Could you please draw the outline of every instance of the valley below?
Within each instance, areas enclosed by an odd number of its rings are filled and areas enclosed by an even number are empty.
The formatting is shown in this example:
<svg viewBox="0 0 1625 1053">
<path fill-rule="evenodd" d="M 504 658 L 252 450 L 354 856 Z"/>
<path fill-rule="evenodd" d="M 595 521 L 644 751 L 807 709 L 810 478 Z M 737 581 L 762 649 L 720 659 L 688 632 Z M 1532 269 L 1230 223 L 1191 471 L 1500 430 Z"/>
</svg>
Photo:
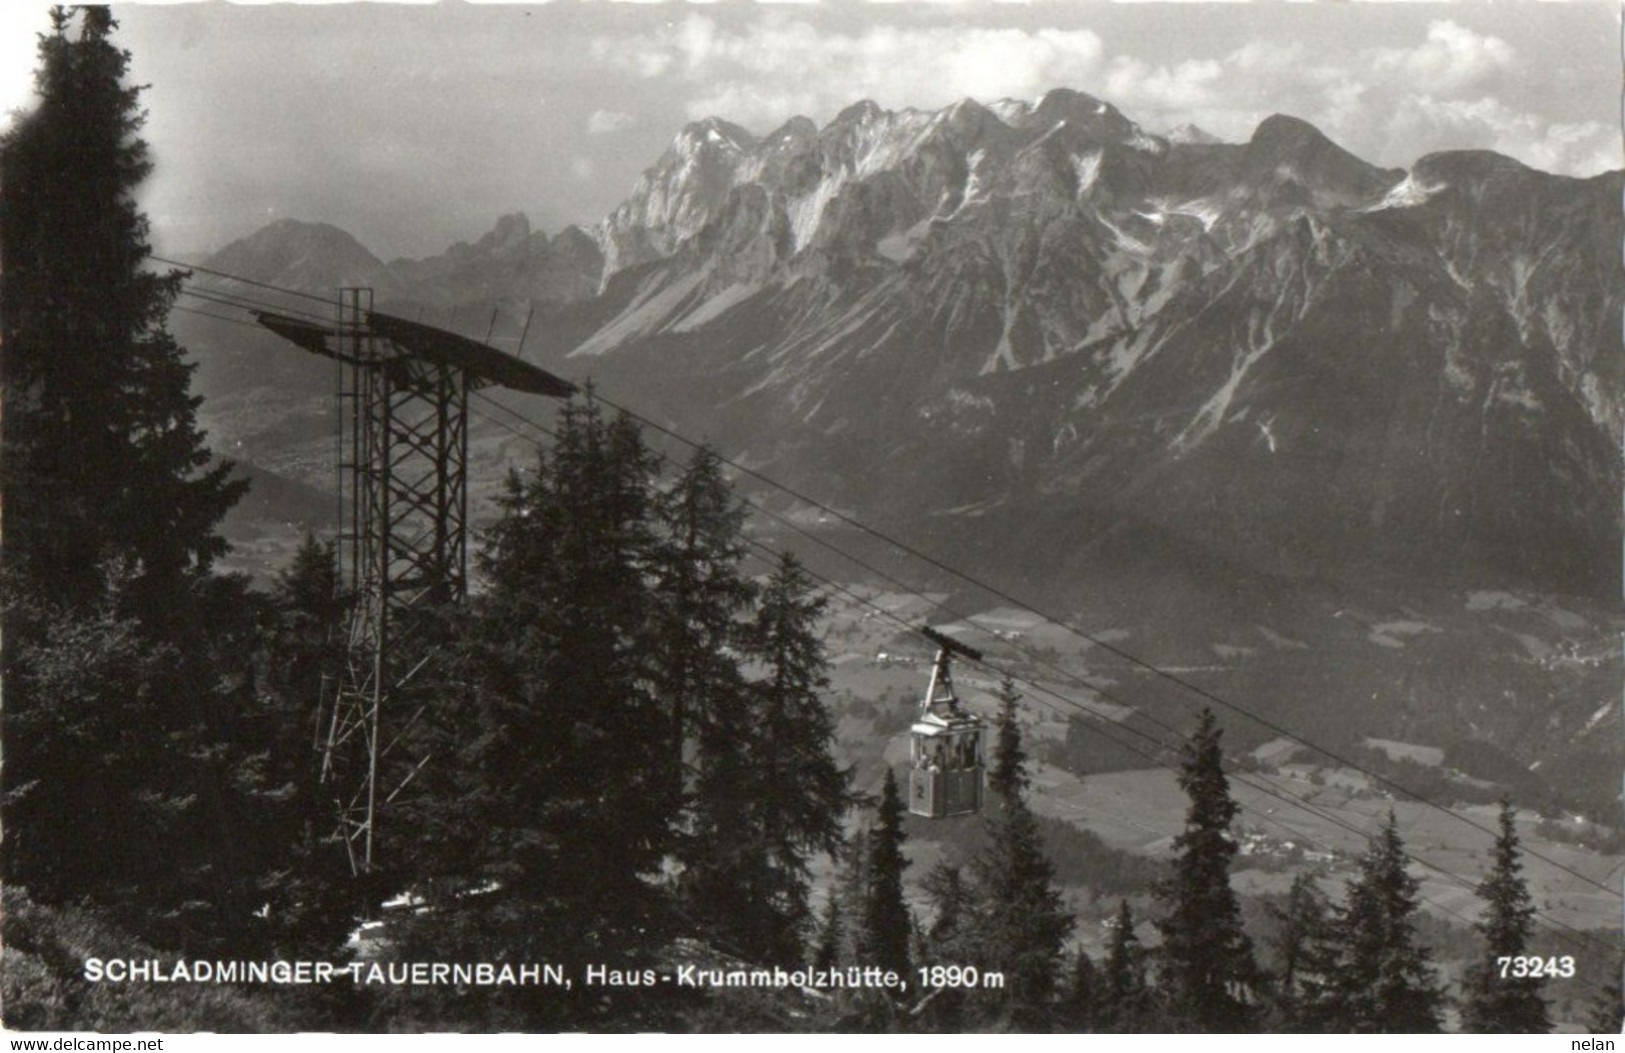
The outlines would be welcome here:
<svg viewBox="0 0 1625 1053">
<path fill-rule="evenodd" d="M 1336 900 L 1368 838 L 1392 812 L 1416 864 L 1435 958 L 1454 979 L 1473 950 L 1472 925 L 1500 798 L 1516 804 L 1544 953 L 1577 953 L 1595 978 L 1615 968 L 1597 948 L 1618 940 L 1620 875 L 1622 735 L 1620 433 L 1625 386 L 1615 265 L 1621 173 L 1563 180 L 1481 151 L 1429 155 L 1406 171 L 1369 166 L 1297 119 L 1270 117 L 1247 143 L 1150 135 L 1100 99 L 1059 90 L 1034 103 L 961 104 L 933 114 L 857 104 L 821 129 L 800 118 L 763 137 L 714 118 L 685 127 L 620 208 L 592 229 L 543 234 L 518 215 L 438 258 L 381 262 L 339 229 L 284 220 L 204 260 L 198 287 L 292 311 L 342 285 L 368 285 L 385 309 L 520 355 L 640 414 L 651 446 L 676 462 L 688 454 L 663 428 L 723 453 L 760 551 L 790 549 L 825 583 L 824 633 L 841 754 L 866 794 L 907 763 L 908 728 L 930 669 L 921 625 L 947 630 L 989 656 L 958 680 L 971 709 L 990 717 L 1000 676 L 1019 679 L 1037 811 L 1085 949 L 1098 956 L 1120 897 L 1148 917 L 1151 885 L 1184 819 L 1172 765 L 1203 704 L 1216 709 L 1240 811 L 1235 886 L 1267 929 L 1266 905 L 1307 872 Z M 226 522 L 230 567 L 266 580 L 285 565 L 304 533 L 332 533 L 336 447 L 332 366 L 255 328 L 177 314 L 174 328 L 199 361 L 200 420 L 254 488 Z M 491 389 L 470 400 L 470 516 L 487 525 L 507 473 L 528 471 L 557 411 L 548 400 Z M 922 882 L 935 865 L 975 854 L 972 823 L 909 820 L 909 897 L 923 916 Z M 1555 988 L 1556 1019 L 1578 1027 L 1590 994 Z"/>
</svg>

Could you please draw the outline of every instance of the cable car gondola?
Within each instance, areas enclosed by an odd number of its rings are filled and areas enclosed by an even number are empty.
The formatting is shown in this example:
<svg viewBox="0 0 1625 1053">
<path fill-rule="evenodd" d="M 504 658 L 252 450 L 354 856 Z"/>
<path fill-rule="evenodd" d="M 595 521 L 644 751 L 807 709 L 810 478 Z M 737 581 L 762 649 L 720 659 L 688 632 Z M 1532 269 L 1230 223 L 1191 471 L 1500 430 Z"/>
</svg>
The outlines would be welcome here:
<svg viewBox="0 0 1625 1053">
<path fill-rule="evenodd" d="M 983 795 L 985 721 L 963 709 L 954 693 L 950 665 L 951 655 L 958 654 L 974 661 L 982 661 L 981 653 L 929 628 L 922 628 L 921 633 L 938 645 L 930 682 L 911 732 L 910 812 L 928 818 L 944 818 L 975 814 L 980 811 Z"/>
</svg>

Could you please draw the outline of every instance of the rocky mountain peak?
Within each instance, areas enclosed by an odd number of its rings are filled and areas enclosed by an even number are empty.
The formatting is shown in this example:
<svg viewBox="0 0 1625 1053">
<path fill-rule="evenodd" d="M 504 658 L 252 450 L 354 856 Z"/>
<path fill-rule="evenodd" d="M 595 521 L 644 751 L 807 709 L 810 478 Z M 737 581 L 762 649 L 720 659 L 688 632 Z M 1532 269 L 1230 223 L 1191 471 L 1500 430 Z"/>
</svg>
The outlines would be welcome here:
<svg viewBox="0 0 1625 1053">
<path fill-rule="evenodd" d="M 863 99 L 842 109 L 830 123 L 834 126 L 871 123 L 884 117 L 887 113 L 873 99 Z"/>
<path fill-rule="evenodd" d="M 638 277 L 617 287 L 637 294 L 564 351 L 653 367 L 656 348 L 706 347 L 716 369 L 738 370 L 744 394 L 718 395 L 717 414 L 761 416 L 811 451 L 837 432 L 859 462 L 945 464 L 896 500 L 963 508 L 996 501 L 1109 500 L 1184 532 L 1198 496 L 1247 527 L 1203 539 L 1265 561 L 1297 549 L 1367 553 L 1425 535 L 1433 558 L 1456 550 L 1499 567 L 1524 559 L 1547 532 L 1593 554 L 1610 549 L 1614 520 L 1587 495 L 1557 496 L 1554 477 L 1618 480 L 1614 424 L 1625 401 L 1625 373 L 1592 318 L 1618 317 L 1620 290 L 1584 277 L 1595 269 L 1590 241 L 1569 232 L 1617 227 L 1617 196 L 1605 186 L 1541 175 L 1492 155 L 1435 155 L 1408 174 L 1365 162 L 1298 117 L 1272 115 L 1243 143 L 1227 144 L 1193 126 L 1153 137 L 1103 99 L 1060 88 L 1031 103 L 960 101 L 933 114 L 857 102 L 819 130 L 799 120 L 708 165 L 654 167 L 603 230 L 610 245 L 638 250 Z M 1271 478 L 1340 457 L 1331 489 L 1304 505 Z M 1429 439 L 1422 460 L 1400 452 L 1443 428 L 1490 440 L 1503 466 L 1490 474 L 1476 452 Z M 1527 492 L 1564 505 L 1560 524 L 1492 499 L 1512 472 Z M 844 460 L 829 483 L 885 504 L 877 479 Z M 1525 443 L 1533 428 L 1561 437 L 1535 451 Z M 1468 184 L 1501 189 L 1471 197 L 1438 191 Z M 1325 480 L 1308 467 L 1298 486 L 1320 487 Z M 1245 503 L 1254 499 L 1270 508 L 1267 526 Z"/>
<path fill-rule="evenodd" d="M 352 236 L 334 225 L 282 219 L 224 247 L 204 261 L 206 266 L 226 273 L 256 276 L 257 280 L 309 292 L 329 293 L 342 286 L 370 287 L 388 294 L 398 287 L 385 265 Z"/>
<path fill-rule="evenodd" d="M 1300 118 L 1284 114 L 1276 113 L 1265 118 L 1256 128 L 1249 142 L 1256 150 L 1283 153 L 1291 153 L 1319 148 L 1332 143 L 1313 124 Z"/>
<path fill-rule="evenodd" d="M 1064 121 L 1074 126 L 1097 127 L 1109 132 L 1126 133 L 1134 126 L 1115 107 L 1089 94 L 1066 88 L 1057 88 L 1046 93 L 1030 113 L 1027 122 L 1048 128 Z"/>
<path fill-rule="evenodd" d="M 1611 275 L 1621 235 L 1617 203 L 1625 176 L 1561 179 L 1482 151 L 1429 155 L 1407 173 L 1368 165 L 1303 120 L 1276 114 L 1243 143 L 1222 143 L 1192 128 L 1152 137 L 1102 99 L 1063 88 L 1030 103 L 961 101 L 934 113 L 855 103 L 822 128 L 800 117 L 762 138 L 717 118 L 688 125 L 593 235 L 570 228 L 548 240 L 518 214 L 503 217 L 473 247 L 383 267 L 336 229 L 282 222 L 222 252 L 220 269 L 304 287 L 396 283 L 424 304 L 566 305 L 531 335 L 552 357 L 592 356 L 591 369 L 787 476 L 882 515 L 930 514 L 955 522 L 964 508 L 1099 517 L 1102 531 L 1151 529 L 1269 573 L 1334 573 L 1352 566 L 1475 567 L 1568 587 L 1619 561 L 1619 428 L 1625 417 L 1625 367 L 1616 324 L 1625 299 Z M 1045 539 L 1060 565 L 1089 540 Z"/>
<path fill-rule="evenodd" d="M 938 127 L 949 135 L 954 142 L 969 148 L 1006 141 L 1012 137 L 1012 129 L 990 109 L 974 99 L 964 98 L 937 114 L 935 120 Z"/>
<path fill-rule="evenodd" d="M 1349 207 L 1368 203 L 1378 198 L 1405 177 L 1403 171 L 1377 168 L 1343 149 L 1307 121 L 1277 113 L 1262 121 L 1245 147 L 1243 177 L 1261 186 L 1299 185 L 1316 207 Z"/>
<path fill-rule="evenodd" d="M 741 126 L 715 116 L 687 124 L 674 141 L 672 149 L 679 154 L 688 155 L 707 150 L 715 150 L 736 153 L 751 149 L 758 143 L 757 137 Z"/>
<path fill-rule="evenodd" d="M 816 123 L 807 117 L 798 115 L 791 118 L 767 136 L 765 141 L 769 144 L 777 146 L 786 144 L 807 142 L 815 139 L 819 131 Z"/>
<path fill-rule="evenodd" d="M 1222 140 L 1196 125 L 1188 122 L 1179 124 L 1165 133 L 1164 138 L 1172 144 L 1211 145 L 1220 143 Z"/>
<path fill-rule="evenodd" d="M 562 229 L 548 244 L 549 249 L 556 254 L 580 259 L 586 261 L 596 261 L 595 266 L 602 266 L 602 256 L 596 240 L 580 227 L 572 224 Z"/>
<path fill-rule="evenodd" d="M 1437 188 L 1454 187 L 1465 192 L 1478 194 L 1490 189 L 1513 186 L 1541 178 L 1540 174 L 1515 159 L 1489 151 L 1475 150 L 1459 150 L 1433 153 L 1418 159 L 1412 167 L 1412 179 L 1417 183 Z"/>
<path fill-rule="evenodd" d="M 522 244 L 531 236 L 532 230 L 528 217 L 521 211 L 499 217 L 493 229 L 481 237 L 474 247 L 477 251 L 499 253 L 512 249 Z"/>
</svg>

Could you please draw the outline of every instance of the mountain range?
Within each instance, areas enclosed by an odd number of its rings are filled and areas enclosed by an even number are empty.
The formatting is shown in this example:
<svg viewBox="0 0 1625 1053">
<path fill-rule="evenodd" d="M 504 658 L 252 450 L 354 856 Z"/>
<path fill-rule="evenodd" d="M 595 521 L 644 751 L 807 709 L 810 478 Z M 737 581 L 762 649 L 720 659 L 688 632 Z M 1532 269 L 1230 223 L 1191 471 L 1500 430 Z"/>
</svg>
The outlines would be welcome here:
<svg viewBox="0 0 1625 1053">
<path fill-rule="evenodd" d="M 1477 574 L 1583 590 L 1619 581 L 1619 436 L 1625 428 L 1625 360 L 1619 353 L 1620 284 L 1610 279 L 1619 236 L 1620 172 L 1583 180 L 1547 175 L 1490 152 L 1430 154 L 1406 170 L 1372 167 L 1295 118 L 1269 117 L 1245 144 L 1223 144 L 1193 128 L 1165 137 L 1147 133 L 1104 101 L 1058 89 L 1032 104 L 962 102 L 936 113 L 853 105 L 821 129 L 802 117 L 761 138 L 718 118 L 688 125 L 619 207 L 591 231 L 533 232 L 521 214 L 436 258 L 382 263 L 338 229 L 282 221 L 216 253 L 208 267 L 313 292 L 365 283 L 380 300 L 431 312 L 463 308 L 475 329 L 492 307 L 508 321 L 539 310 L 526 350 L 566 373 L 635 384 L 644 407 L 841 504 L 887 519 L 946 515 L 1031 524 L 1058 516 L 1092 524 L 1087 537 L 1060 537 L 1044 522 L 1045 558 L 1065 562 L 1117 531 L 1157 531 L 1274 573 L 1363 573 L 1371 565 Z"/>
<path fill-rule="evenodd" d="M 610 397 L 1038 603 L 1127 625 L 1169 659 L 1190 654 L 1179 618 L 1215 625 L 1300 618 L 1325 626 L 1357 596 L 1381 619 L 1429 622 L 1428 599 L 1493 588 L 1582 598 L 1588 631 L 1604 629 L 1621 577 L 1621 434 L 1625 432 L 1625 368 L 1617 262 L 1625 172 L 1568 179 L 1483 150 L 1428 154 L 1404 170 L 1365 163 L 1298 118 L 1269 116 L 1245 143 L 1222 142 L 1193 126 L 1155 135 L 1094 96 L 1058 89 L 1033 102 L 966 100 L 934 113 L 855 103 L 822 127 L 799 116 L 764 137 L 716 117 L 685 126 L 618 207 L 595 226 L 545 235 L 517 214 L 435 258 L 382 262 L 338 228 L 283 220 L 217 252 L 204 267 L 327 297 L 340 285 L 369 285 L 379 305 L 495 343 L 573 379 L 593 378 Z M 247 329 L 176 315 L 178 335 L 199 354 L 206 418 L 230 454 L 309 484 L 330 457 L 328 367 Z M 1409 699 L 1383 702 L 1390 718 L 1425 722 L 1440 667 L 1418 662 L 1423 640 L 1403 651 L 1380 647 L 1359 689 L 1409 678 Z M 1561 731 L 1573 735 L 1595 711 L 1606 669 L 1563 688 Z M 1508 663 L 1536 663 L 1527 640 L 1466 678 L 1493 693 Z M 1459 725 L 1492 726 L 1480 698 L 1439 708 Z M 477 423 L 476 434 L 510 452 L 524 444 Z M 1525 733 L 1535 712 L 1502 721 L 1501 739 Z M 1528 636 L 1528 625 L 1483 631 L 1494 641 Z M 199 276 L 221 292 L 264 288 Z"/>
</svg>

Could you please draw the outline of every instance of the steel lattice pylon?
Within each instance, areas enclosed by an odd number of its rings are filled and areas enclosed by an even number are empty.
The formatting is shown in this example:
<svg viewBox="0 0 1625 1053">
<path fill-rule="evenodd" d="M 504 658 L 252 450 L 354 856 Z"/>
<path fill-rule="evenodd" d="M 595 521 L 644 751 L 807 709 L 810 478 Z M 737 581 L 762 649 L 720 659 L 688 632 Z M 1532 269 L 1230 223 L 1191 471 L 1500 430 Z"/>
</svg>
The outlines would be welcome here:
<svg viewBox="0 0 1625 1053">
<path fill-rule="evenodd" d="M 354 603 L 349 629 L 346 669 L 330 695 L 321 765 L 323 783 L 331 788 L 338 808 L 340 833 L 355 874 L 372 870 L 378 815 L 430 759 L 402 756 L 403 736 L 420 714 L 399 712 L 391 702 L 433 656 L 423 632 L 425 616 L 441 604 L 460 601 L 467 592 L 467 527 L 468 395 L 487 383 L 560 398 L 573 392 L 574 386 L 527 363 L 446 331 L 374 312 L 369 288 L 341 289 L 338 325 L 332 329 L 287 316 L 259 312 L 258 321 L 287 340 L 337 361 L 339 552 Z"/>
<path fill-rule="evenodd" d="M 333 788 L 340 811 L 341 830 L 354 871 L 371 869 L 380 791 L 392 799 L 429 758 L 405 758 L 398 782 L 381 786 L 383 761 L 395 750 L 408 722 L 387 711 L 390 696 L 427 660 L 413 644 L 423 614 L 434 605 L 462 599 L 466 592 L 466 494 L 468 369 L 416 356 L 371 330 L 371 290 L 346 288 L 341 294 L 338 402 L 340 434 L 348 435 L 348 456 L 339 465 L 340 502 L 349 519 L 339 544 L 355 605 L 350 628 L 347 669 L 334 695 L 322 766 L 323 780 Z"/>
</svg>

